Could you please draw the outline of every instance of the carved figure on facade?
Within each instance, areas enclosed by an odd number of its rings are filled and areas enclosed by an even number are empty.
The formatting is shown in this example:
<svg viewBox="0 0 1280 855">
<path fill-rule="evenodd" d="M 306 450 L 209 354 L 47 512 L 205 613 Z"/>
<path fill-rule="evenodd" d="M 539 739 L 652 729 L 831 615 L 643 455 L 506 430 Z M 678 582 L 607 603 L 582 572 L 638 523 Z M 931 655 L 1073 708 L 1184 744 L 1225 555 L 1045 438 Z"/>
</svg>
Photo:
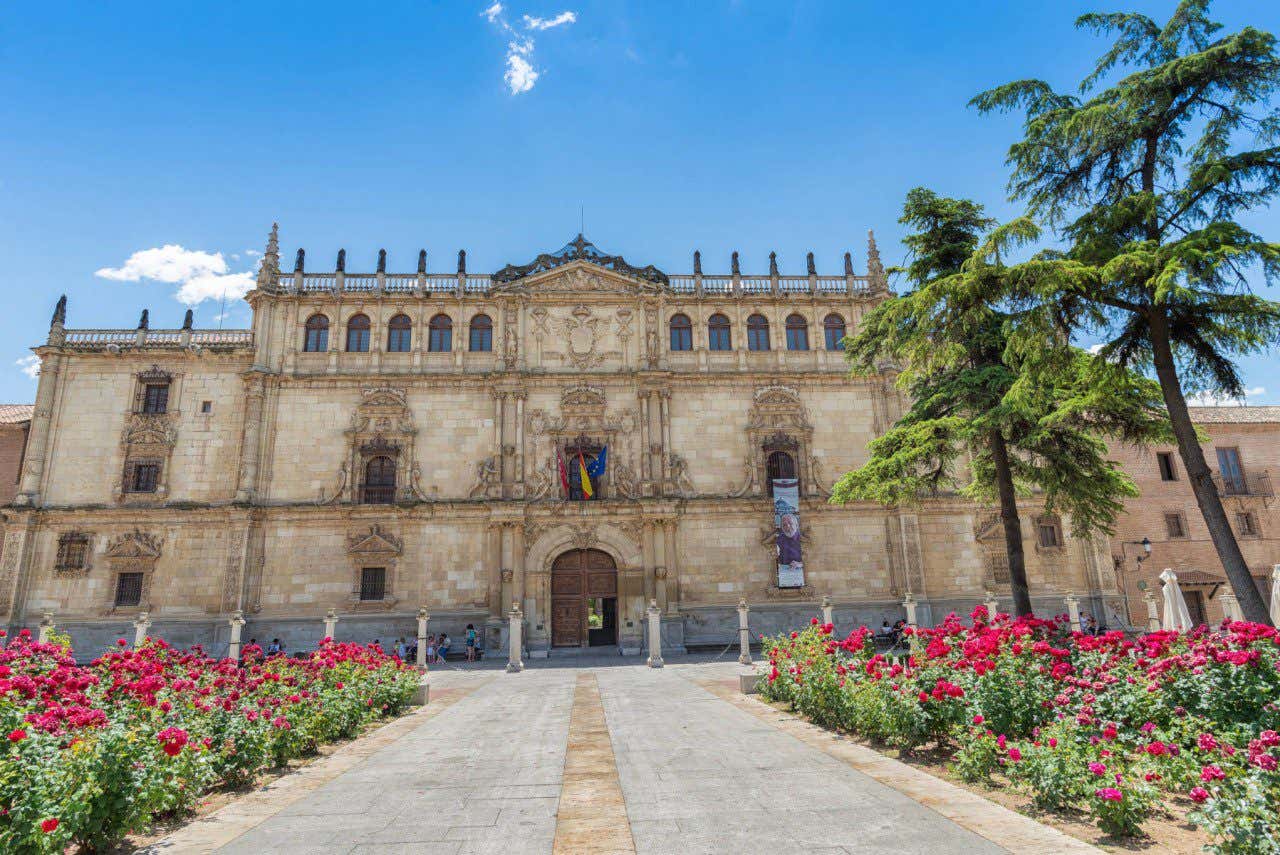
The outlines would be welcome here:
<svg viewBox="0 0 1280 855">
<path fill-rule="evenodd" d="M 476 482 L 469 492 L 468 498 L 498 498 L 501 494 L 501 467 L 499 455 L 490 455 L 479 461 L 476 465 Z"/>
<path fill-rule="evenodd" d="M 668 456 L 668 467 L 670 478 L 676 494 L 682 498 L 693 498 L 696 494 L 696 490 L 690 477 L 688 464 L 684 457 L 678 454 L 673 453 Z"/>
</svg>

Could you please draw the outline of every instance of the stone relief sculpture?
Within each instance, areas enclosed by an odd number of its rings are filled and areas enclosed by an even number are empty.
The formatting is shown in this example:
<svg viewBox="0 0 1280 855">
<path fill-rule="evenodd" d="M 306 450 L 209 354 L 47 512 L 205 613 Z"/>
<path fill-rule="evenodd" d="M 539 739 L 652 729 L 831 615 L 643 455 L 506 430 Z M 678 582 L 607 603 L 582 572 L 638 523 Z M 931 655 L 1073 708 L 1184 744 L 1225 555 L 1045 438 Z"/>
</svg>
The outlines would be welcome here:
<svg viewBox="0 0 1280 855">
<path fill-rule="evenodd" d="M 670 474 L 670 478 L 674 485 L 677 493 L 682 498 L 693 498 L 697 493 L 689 475 L 687 462 L 684 457 L 678 454 L 673 453 L 668 456 L 668 466 Z"/>
<path fill-rule="evenodd" d="M 468 498 L 493 498 L 500 494 L 501 481 L 500 468 L 500 459 L 498 455 L 491 455 L 480 460 L 476 465 L 477 481 L 468 494 Z"/>
</svg>

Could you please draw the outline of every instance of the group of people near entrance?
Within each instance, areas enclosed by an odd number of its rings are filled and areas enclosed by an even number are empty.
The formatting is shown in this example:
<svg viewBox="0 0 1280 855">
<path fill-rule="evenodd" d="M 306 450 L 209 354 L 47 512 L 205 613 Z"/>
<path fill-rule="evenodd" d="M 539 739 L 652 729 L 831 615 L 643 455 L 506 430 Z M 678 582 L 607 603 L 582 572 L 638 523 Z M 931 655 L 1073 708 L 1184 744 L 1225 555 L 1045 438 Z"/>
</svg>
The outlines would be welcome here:
<svg viewBox="0 0 1280 855">
<path fill-rule="evenodd" d="M 438 636 L 434 633 L 427 635 L 424 640 L 427 664 L 443 664 L 452 646 L 452 641 L 448 633 L 442 632 Z M 401 637 L 396 640 L 394 647 L 395 652 L 400 659 L 406 662 L 416 661 L 419 649 L 418 639 Z M 468 624 L 465 631 L 465 659 L 469 662 L 476 661 L 479 643 L 479 635 L 473 624 Z"/>
</svg>

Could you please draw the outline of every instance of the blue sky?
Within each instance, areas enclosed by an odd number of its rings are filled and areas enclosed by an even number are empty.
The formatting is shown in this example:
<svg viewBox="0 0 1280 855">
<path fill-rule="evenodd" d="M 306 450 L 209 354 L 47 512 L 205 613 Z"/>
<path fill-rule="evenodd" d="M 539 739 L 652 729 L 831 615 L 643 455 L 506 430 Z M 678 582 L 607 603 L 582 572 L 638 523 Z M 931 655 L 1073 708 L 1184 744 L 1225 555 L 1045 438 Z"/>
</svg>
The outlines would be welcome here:
<svg viewBox="0 0 1280 855">
<path fill-rule="evenodd" d="M 766 270 L 768 251 L 777 250 L 783 272 L 803 272 L 805 251 L 815 251 L 820 271 L 838 271 L 844 250 L 864 265 L 867 228 L 875 228 L 886 264 L 902 259 L 897 218 L 905 192 L 916 184 L 983 201 L 997 217 L 1019 212 L 1005 197 L 1005 151 L 1019 129 L 1016 117 L 981 117 L 964 105 L 973 93 L 1016 77 L 1042 76 L 1061 88 L 1076 84 L 1104 43 L 1071 27 L 1082 10 L 1138 9 L 1164 20 L 1174 2 L 761 2 L 714 0 L 687 3 L 515 0 L 486 15 L 493 2 L 314 3 L 11 3 L 0 22 L 0 237 L 7 302 L 0 323 L 0 400 L 31 401 L 36 387 L 19 362 L 42 339 L 57 294 L 69 294 L 71 327 L 133 327 L 142 307 L 150 307 L 153 327 L 176 327 L 194 300 L 197 326 L 218 326 L 218 293 L 243 285 L 273 220 L 279 220 L 286 264 L 303 245 L 311 268 L 331 268 L 338 247 L 348 249 L 348 270 L 372 270 L 379 247 L 388 249 L 390 269 L 411 271 L 423 246 L 432 270 L 452 270 L 458 248 L 467 248 L 470 270 L 489 271 L 562 245 L 577 232 L 581 205 L 588 235 L 604 250 L 674 272 L 690 270 L 693 249 L 702 249 L 706 272 L 725 270 L 735 248 L 746 272 Z M 1215 13 L 1229 28 L 1249 24 L 1280 32 L 1280 6 L 1269 0 L 1218 2 Z M 1280 402 L 1280 369 L 1274 352 L 1244 363 L 1253 402 Z M 1256 212 L 1249 224 L 1273 238 L 1280 236 L 1280 212 Z M 246 326 L 248 306 L 232 299 L 225 325 Z"/>
</svg>

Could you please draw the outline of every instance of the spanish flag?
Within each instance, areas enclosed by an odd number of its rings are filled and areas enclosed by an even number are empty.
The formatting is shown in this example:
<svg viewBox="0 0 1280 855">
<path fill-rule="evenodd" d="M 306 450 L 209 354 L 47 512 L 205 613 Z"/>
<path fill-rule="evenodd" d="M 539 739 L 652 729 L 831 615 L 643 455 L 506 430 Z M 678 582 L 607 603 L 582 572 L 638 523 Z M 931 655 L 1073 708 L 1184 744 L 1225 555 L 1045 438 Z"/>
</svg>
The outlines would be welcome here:
<svg viewBox="0 0 1280 855">
<path fill-rule="evenodd" d="M 579 475 L 581 487 L 584 495 L 590 499 L 593 495 L 593 489 L 591 479 L 586 466 L 582 453 L 579 451 Z"/>
</svg>

